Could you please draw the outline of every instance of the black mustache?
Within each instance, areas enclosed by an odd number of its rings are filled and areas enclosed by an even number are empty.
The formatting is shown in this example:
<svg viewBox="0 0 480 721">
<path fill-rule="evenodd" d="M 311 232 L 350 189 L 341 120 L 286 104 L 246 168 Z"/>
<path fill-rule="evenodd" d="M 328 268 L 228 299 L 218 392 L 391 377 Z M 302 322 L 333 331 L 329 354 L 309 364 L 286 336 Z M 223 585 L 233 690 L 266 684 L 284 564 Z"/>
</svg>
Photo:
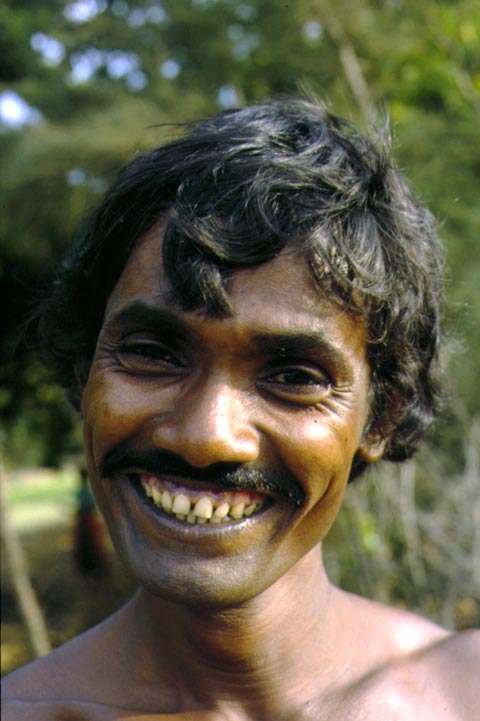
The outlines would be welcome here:
<svg viewBox="0 0 480 721">
<path fill-rule="evenodd" d="M 299 506 L 303 502 L 305 495 L 295 478 L 290 474 L 272 469 L 260 469 L 232 463 L 216 463 L 204 468 L 196 468 L 175 454 L 168 451 L 153 449 L 138 450 L 129 448 L 122 445 L 114 448 L 106 454 L 98 468 L 103 477 L 108 477 L 116 473 L 125 472 L 125 469 L 139 467 L 153 475 L 171 475 L 182 478 L 207 482 L 232 490 L 244 490 L 281 496 L 293 501 Z"/>
</svg>

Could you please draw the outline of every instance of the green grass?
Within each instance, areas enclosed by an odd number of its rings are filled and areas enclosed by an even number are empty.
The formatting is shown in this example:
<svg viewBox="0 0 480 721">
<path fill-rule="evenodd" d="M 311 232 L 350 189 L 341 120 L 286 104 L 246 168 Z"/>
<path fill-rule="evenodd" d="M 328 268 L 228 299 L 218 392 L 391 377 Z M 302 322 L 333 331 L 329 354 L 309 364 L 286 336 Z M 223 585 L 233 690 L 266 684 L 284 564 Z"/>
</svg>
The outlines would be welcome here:
<svg viewBox="0 0 480 721">
<path fill-rule="evenodd" d="M 19 532 L 26 533 L 42 527 L 70 523 L 75 506 L 75 497 L 77 489 L 78 477 L 73 471 L 49 471 L 37 473 L 26 470 L 16 472 L 7 479 L 7 486 L 6 497 L 9 511 L 12 522 Z"/>
</svg>

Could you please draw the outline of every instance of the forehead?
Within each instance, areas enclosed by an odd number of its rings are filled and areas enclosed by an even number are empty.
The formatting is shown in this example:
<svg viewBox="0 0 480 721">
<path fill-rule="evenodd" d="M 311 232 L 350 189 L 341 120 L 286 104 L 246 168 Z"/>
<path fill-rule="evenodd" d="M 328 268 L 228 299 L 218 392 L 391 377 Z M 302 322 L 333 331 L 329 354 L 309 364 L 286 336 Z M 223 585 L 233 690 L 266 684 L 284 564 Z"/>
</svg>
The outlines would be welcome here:
<svg viewBox="0 0 480 721">
<path fill-rule="evenodd" d="M 337 303 L 333 302 L 315 286 L 304 255 L 294 246 L 288 247 L 277 256 L 264 264 L 244 267 L 234 271 L 228 288 L 233 312 L 228 318 L 209 321 L 229 328 L 242 326 L 255 332 L 287 332 L 323 330 L 327 328 L 330 334 L 339 338 L 356 352 L 363 356 L 366 348 L 366 335 L 364 323 L 358 316 L 341 309 Z M 107 303 L 105 321 L 109 320 L 127 306 L 137 301 L 171 310 L 178 315 L 183 316 L 193 325 L 197 322 L 209 320 L 203 309 L 185 313 L 170 300 L 170 284 L 163 270 L 162 253 L 163 226 L 157 225 L 139 239 Z"/>
</svg>

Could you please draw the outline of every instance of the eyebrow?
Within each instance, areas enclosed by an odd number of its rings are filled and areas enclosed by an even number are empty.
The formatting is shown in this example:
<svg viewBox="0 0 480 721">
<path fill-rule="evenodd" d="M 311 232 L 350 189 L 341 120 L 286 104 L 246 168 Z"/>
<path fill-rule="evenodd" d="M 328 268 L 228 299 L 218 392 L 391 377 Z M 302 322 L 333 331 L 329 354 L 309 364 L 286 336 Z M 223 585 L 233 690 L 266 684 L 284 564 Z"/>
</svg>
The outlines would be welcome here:
<svg viewBox="0 0 480 721">
<path fill-rule="evenodd" d="M 327 363 L 337 367 L 343 373 L 347 374 L 352 370 L 345 353 L 320 331 L 302 331 L 280 332 L 253 332 L 252 337 L 252 344 L 257 352 L 274 357 L 293 358 L 299 358 L 305 355 L 320 357 Z M 117 313 L 112 314 L 105 324 L 107 332 L 111 330 L 127 330 L 131 327 L 140 325 L 151 330 L 167 335 L 179 344 L 196 342 L 197 336 L 194 329 L 187 324 L 180 315 L 173 310 L 159 307 L 139 300 L 130 302 Z"/>
<path fill-rule="evenodd" d="M 346 354 L 327 338 L 323 333 L 316 331 L 310 332 L 270 333 L 254 333 L 254 343 L 258 350 L 267 355 L 282 357 L 300 357 L 306 355 L 319 356 L 328 363 L 334 365 L 344 373 L 349 373 L 350 367 Z"/>
</svg>

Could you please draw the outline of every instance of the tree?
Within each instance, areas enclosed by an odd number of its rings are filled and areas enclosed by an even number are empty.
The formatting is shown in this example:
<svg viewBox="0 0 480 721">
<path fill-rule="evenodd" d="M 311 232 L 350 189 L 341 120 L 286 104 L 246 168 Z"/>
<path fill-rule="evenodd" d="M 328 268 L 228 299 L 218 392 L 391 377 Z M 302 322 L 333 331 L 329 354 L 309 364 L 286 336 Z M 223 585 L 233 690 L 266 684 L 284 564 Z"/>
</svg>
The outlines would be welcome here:
<svg viewBox="0 0 480 721">
<path fill-rule="evenodd" d="M 3 220 L 0 253 L 4 318 L 1 408 L 5 419 L 4 442 L 9 460 L 53 463 L 78 444 L 79 435 L 74 417 L 26 345 L 12 354 L 20 329 L 35 296 L 32 289 L 41 288 L 84 217 L 119 168 L 135 151 L 158 144 L 177 131 L 161 123 L 191 120 L 215 110 L 277 94 L 297 94 L 300 87 L 330 99 L 336 111 L 366 123 L 371 103 L 388 107 L 393 125 L 397 157 L 419 192 L 441 219 L 449 257 L 450 325 L 464 341 L 465 350 L 458 364 L 459 343 L 449 363 L 470 413 L 478 411 L 480 394 L 474 390 L 480 351 L 480 310 L 474 300 L 480 261 L 474 251 L 480 223 L 476 190 L 480 165 L 478 129 L 480 61 L 479 44 L 480 10 L 473 0 L 434 2 L 362 0 L 353 6 L 346 0 L 302 0 L 280 4 L 275 0 L 9 0 L 0 8 L 2 90 L 0 100 L 2 172 L 0 178 Z M 23 121 L 13 125 L 11 108 L 23 101 Z"/>
</svg>

